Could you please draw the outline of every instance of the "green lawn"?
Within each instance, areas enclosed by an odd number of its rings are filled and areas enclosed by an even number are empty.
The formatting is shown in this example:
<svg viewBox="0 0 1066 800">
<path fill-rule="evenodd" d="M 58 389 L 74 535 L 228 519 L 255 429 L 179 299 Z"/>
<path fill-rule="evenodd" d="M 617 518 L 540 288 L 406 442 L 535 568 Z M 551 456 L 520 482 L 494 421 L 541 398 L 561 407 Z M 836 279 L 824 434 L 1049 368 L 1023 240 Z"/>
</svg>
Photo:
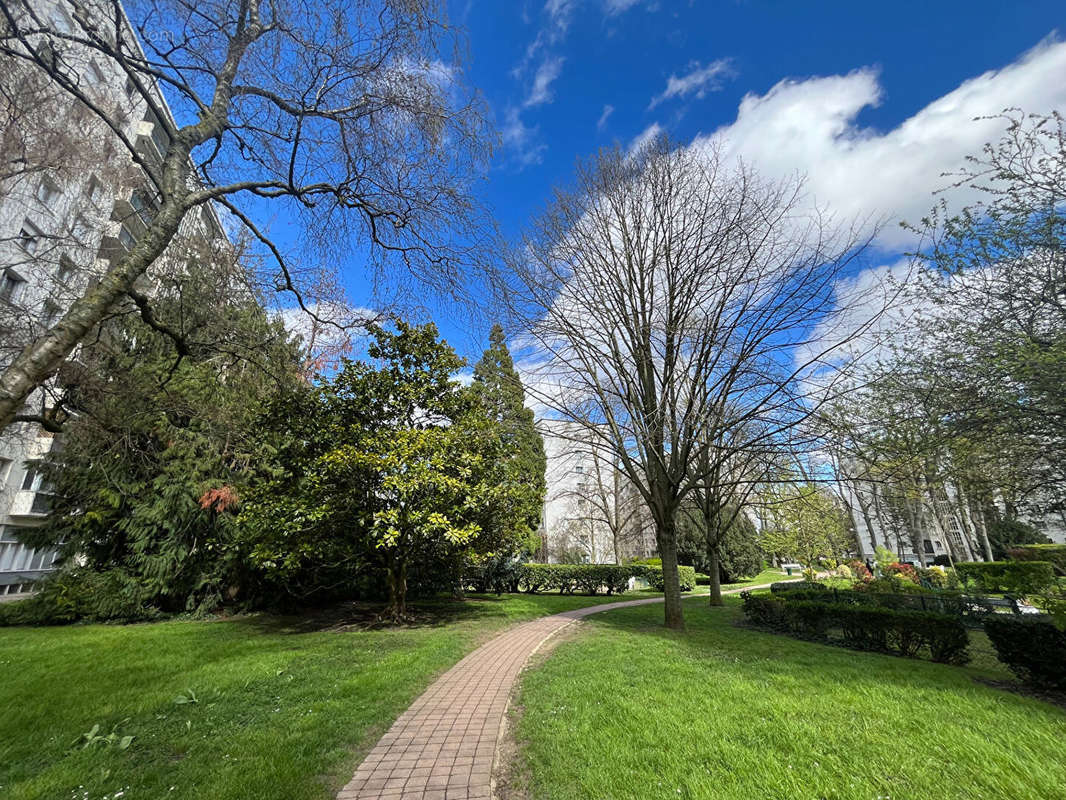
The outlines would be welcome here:
<svg viewBox="0 0 1066 800">
<path fill-rule="evenodd" d="M 1063 800 L 1066 796 L 1066 713 L 1061 708 L 975 683 L 974 677 L 1007 678 L 981 641 L 975 667 L 961 668 L 846 650 L 735 627 L 740 601 L 729 597 L 726 608 L 712 609 L 695 599 L 685 604 L 687 631 L 678 635 L 663 630 L 661 606 L 620 610 L 590 617 L 578 638 L 562 643 L 549 659 L 524 677 L 520 698 L 523 712 L 516 729 L 532 800 L 774 799 L 847 800 Z"/>
<path fill-rule="evenodd" d="M 336 618 L 319 622 L 261 616 L 209 622 L 176 621 L 138 625 L 0 629 L 0 796 L 8 800 L 43 798 L 50 800 L 156 800 L 174 798 L 222 800 L 298 800 L 331 798 L 384 730 L 434 678 L 488 636 L 512 622 L 618 598 L 523 595 L 431 604 L 432 618 L 423 626 L 384 630 L 336 631 Z M 75 740 L 98 724 L 100 734 L 133 735 L 128 749 L 100 742 L 84 750 Z"/>
</svg>

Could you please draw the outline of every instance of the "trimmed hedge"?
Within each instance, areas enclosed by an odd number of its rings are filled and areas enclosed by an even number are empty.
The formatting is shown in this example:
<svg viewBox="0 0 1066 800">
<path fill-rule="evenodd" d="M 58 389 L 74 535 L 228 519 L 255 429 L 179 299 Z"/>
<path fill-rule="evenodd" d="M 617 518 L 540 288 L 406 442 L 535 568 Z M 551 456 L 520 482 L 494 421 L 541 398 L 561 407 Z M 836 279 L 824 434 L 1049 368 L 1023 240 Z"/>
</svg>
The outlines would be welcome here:
<svg viewBox="0 0 1066 800">
<path fill-rule="evenodd" d="M 826 593 L 830 591 L 829 587 L 821 583 L 805 580 L 803 581 L 779 582 L 771 584 L 770 589 L 771 593 L 776 595 L 778 594 L 787 593 L 791 596 L 794 592 L 811 592 Z"/>
<path fill-rule="evenodd" d="M 985 619 L 985 631 L 996 650 L 999 660 L 1005 664 L 1023 681 L 1038 686 L 1066 690 L 1066 631 L 1061 630 L 1051 622 L 1040 619 L 1030 619 L 1001 616 L 995 616 Z"/>
<path fill-rule="evenodd" d="M 609 595 L 625 593 L 630 577 L 644 578 L 653 588 L 663 591 L 662 567 L 640 564 L 624 565 L 602 564 L 554 564 L 526 563 L 518 568 L 518 586 L 529 594 L 547 591 L 558 591 L 564 594 L 597 594 L 602 591 Z M 696 585 L 696 576 L 694 568 L 689 566 L 679 566 L 681 591 L 692 591 Z"/>
<path fill-rule="evenodd" d="M 968 662 L 968 635 L 960 619 L 949 615 L 861 604 L 824 602 L 799 598 L 817 592 L 760 595 L 744 592 L 742 596 L 744 612 L 752 624 L 826 642 L 830 629 L 841 630 L 841 644 L 856 649 L 871 650 L 918 658 L 924 651 L 931 660 L 944 663 L 961 664 Z"/>
<path fill-rule="evenodd" d="M 627 589 L 629 578 L 633 576 L 633 569 L 627 566 L 603 564 L 551 564 L 527 563 L 518 568 L 518 584 L 525 592 L 532 593 L 555 590 L 565 594 L 598 594 L 601 590 L 608 594 L 621 594 Z"/>
<path fill-rule="evenodd" d="M 664 583 L 661 567 L 641 565 L 632 565 L 634 577 L 640 577 L 648 581 L 649 585 L 659 591 L 664 591 Z M 681 565 L 679 569 L 679 579 L 682 592 L 692 591 L 696 585 L 696 573 L 694 567 Z"/>
<path fill-rule="evenodd" d="M 956 564 L 956 572 L 963 581 L 973 581 L 980 589 L 990 592 L 998 592 L 1022 595 L 1037 593 L 1046 589 L 1056 580 L 1053 565 L 1047 561 L 993 561 L 991 562 L 962 562 Z"/>
<path fill-rule="evenodd" d="M 1019 546 L 1008 550 L 1008 556 L 1017 561 L 1046 561 L 1052 564 L 1057 574 L 1061 576 L 1066 576 L 1066 544 L 1035 544 Z"/>
</svg>

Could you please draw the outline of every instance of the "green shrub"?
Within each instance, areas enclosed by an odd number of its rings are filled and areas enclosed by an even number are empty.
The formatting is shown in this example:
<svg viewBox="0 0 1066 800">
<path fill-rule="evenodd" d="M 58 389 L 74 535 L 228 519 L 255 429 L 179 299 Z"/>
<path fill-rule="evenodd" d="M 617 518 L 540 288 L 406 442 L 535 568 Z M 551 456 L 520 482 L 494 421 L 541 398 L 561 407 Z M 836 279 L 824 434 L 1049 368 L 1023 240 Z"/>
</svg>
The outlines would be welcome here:
<svg viewBox="0 0 1066 800">
<path fill-rule="evenodd" d="M 831 629 L 840 628 L 843 644 L 857 649 L 876 650 L 914 658 L 924 651 L 932 661 L 959 664 L 968 662 L 968 636 L 960 617 L 914 610 L 896 609 L 864 603 L 836 602 L 797 599 L 791 594 L 772 596 L 742 594 L 745 613 L 753 624 L 789 631 L 805 637 L 824 640 Z"/>
<path fill-rule="evenodd" d="M 961 562 L 956 565 L 956 572 L 962 581 L 973 584 L 983 591 L 1008 593 L 1018 595 L 1025 595 L 1041 592 L 1053 584 L 1055 576 L 1051 563 L 1046 561 L 994 561 L 992 562 Z"/>
<path fill-rule="evenodd" d="M 705 574 L 696 572 L 696 586 L 706 586 L 710 584 L 710 577 Z"/>
<path fill-rule="evenodd" d="M 602 564 L 548 564 L 528 563 L 520 566 L 517 571 L 519 587 L 529 593 L 555 590 L 565 594 L 581 593 L 594 595 L 602 591 L 609 595 L 622 593 L 627 589 L 629 578 L 635 574 L 633 567 L 624 565 Z"/>
<path fill-rule="evenodd" d="M 637 577 L 641 577 L 648 581 L 651 587 L 659 591 L 664 591 L 664 583 L 661 567 L 634 565 L 633 568 L 641 571 L 633 573 Z M 683 565 L 678 567 L 681 592 L 692 591 L 696 585 L 696 575 L 695 568 Z"/>
<path fill-rule="evenodd" d="M 855 582 L 854 591 L 861 592 L 891 594 L 918 594 L 929 593 L 921 585 L 897 574 L 889 574 L 872 580 Z"/>
<path fill-rule="evenodd" d="M 749 591 L 745 591 L 740 594 L 742 602 L 744 614 L 752 624 L 762 627 L 777 629 L 784 628 L 784 602 L 778 598 L 768 594 L 753 594 Z"/>
<path fill-rule="evenodd" d="M 996 651 L 999 660 L 1009 667 L 1021 680 L 1034 685 L 1066 690 L 1066 633 L 1047 620 L 1018 618 L 1002 615 L 993 615 L 985 619 L 984 628 Z"/>
<path fill-rule="evenodd" d="M 0 605 L 0 625 L 46 625 L 65 624 L 78 621 L 106 622 L 110 621 L 131 622 L 156 619 L 162 616 L 161 612 L 150 604 L 142 585 L 120 570 L 99 572 L 81 568 L 71 568 L 52 573 L 35 585 L 36 591 L 30 598 Z"/>
<path fill-rule="evenodd" d="M 1019 561 L 1046 561 L 1051 563 L 1059 576 L 1066 576 L 1066 544 L 1032 544 L 1013 548 L 1008 551 L 1009 558 Z"/>
<path fill-rule="evenodd" d="M 805 591 L 828 592 L 830 588 L 821 583 L 810 581 L 793 581 L 789 582 L 779 582 L 771 584 L 770 589 L 771 593 L 776 595 L 786 593 L 791 594 L 798 591 Z"/>
</svg>

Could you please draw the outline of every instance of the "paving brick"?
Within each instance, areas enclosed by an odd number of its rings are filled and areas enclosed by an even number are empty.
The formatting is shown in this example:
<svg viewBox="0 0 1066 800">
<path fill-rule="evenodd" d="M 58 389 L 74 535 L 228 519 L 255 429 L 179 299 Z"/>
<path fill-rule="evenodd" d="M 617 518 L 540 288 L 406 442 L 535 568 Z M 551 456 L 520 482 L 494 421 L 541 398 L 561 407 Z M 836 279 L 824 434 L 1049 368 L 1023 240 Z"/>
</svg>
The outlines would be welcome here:
<svg viewBox="0 0 1066 800">
<path fill-rule="evenodd" d="M 530 656 L 550 637 L 582 617 L 612 609 L 662 602 L 661 598 L 645 598 L 582 608 L 530 621 L 510 629 L 466 656 L 428 688 L 392 725 L 357 770 L 353 778 L 337 796 L 337 800 L 485 800 L 492 798 L 491 778 L 498 741 L 512 688 Z"/>
</svg>

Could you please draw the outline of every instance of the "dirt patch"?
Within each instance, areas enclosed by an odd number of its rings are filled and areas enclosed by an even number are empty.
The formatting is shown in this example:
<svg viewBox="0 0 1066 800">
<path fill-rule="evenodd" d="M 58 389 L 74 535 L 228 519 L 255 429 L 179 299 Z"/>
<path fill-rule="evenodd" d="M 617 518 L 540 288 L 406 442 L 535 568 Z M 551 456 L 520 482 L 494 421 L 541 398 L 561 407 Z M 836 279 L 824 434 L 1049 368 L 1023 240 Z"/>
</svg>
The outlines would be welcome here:
<svg viewBox="0 0 1066 800">
<path fill-rule="evenodd" d="M 1066 709 L 1066 692 L 1049 689 L 1045 690 L 1010 681 L 979 678 L 974 678 L 975 682 L 994 688 L 1049 703 Z"/>
<path fill-rule="evenodd" d="M 528 671 L 539 667 L 559 644 L 575 639 L 582 631 L 581 621 L 576 621 L 558 632 L 541 645 L 539 649 L 532 655 L 513 686 L 507 711 L 504 716 L 501 733 L 497 745 L 492 777 L 493 800 L 530 800 L 530 776 L 521 756 L 521 746 L 514 735 L 524 712 L 524 707 L 517 702 L 523 676 Z"/>
</svg>

